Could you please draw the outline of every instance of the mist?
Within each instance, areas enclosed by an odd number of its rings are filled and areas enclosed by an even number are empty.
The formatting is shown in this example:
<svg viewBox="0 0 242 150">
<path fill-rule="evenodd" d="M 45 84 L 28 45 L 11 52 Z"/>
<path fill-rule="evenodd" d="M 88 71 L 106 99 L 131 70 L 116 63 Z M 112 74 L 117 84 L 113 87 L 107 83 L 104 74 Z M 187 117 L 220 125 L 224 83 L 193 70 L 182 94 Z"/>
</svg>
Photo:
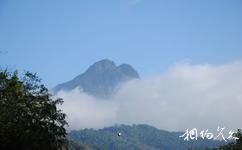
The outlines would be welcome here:
<svg viewBox="0 0 242 150">
<path fill-rule="evenodd" d="M 239 61 L 220 65 L 202 64 L 178 63 L 169 67 L 163 74 L 156 75 L 133 80 L 120 85 L 118 92 L 111 98 L 106 100 L 93 97 L 85 93 L 80 89 L 76 89 L 71 91 L 59 91 L 56 96 L 63 98 L 64 103 L 60 108 L 68 115 L 67 120 L 69 123 L 69 129 L 97 128 L 101 128 L 118 124 L 147 124 L 152 125 L 160 129 L 164 129 L 170 131 L 183 131 L 188 128 L 192 128 L 216 130 L 218 126 L 230 129 L 234 129 L 241 128 L 242 122 L 240 115 L 242 112 L 242 62 Z"/>
</svg>

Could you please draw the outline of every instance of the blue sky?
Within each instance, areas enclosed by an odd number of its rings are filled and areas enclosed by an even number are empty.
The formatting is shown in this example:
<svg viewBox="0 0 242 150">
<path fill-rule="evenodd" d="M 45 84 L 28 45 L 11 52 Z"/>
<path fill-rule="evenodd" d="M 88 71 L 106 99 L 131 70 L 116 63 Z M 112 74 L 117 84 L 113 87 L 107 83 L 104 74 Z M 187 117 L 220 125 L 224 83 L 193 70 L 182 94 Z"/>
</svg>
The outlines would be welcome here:
<svg viewBox="0 0 242 150">
<path fill-rule="evenodd" d="M 183 61 L 188 61 L 194 64 L 221 64 L 242 59 L 242 0 L 132 0 L 85 0 L 16 0 L 0 0 L 0 63 L 1 67 L 7 67 L 11 69 L 27 70 L 38 73 L 48 87 L 52 87 L 57 84 L 68 80 L 85 71 L 89 65 L 101 59 L 106 58 L 113 60 L 118 64 L 123 63 L 130 63 L 143 76 L 158 74 L 163 72 L 171 65 Z"/>
</svg>

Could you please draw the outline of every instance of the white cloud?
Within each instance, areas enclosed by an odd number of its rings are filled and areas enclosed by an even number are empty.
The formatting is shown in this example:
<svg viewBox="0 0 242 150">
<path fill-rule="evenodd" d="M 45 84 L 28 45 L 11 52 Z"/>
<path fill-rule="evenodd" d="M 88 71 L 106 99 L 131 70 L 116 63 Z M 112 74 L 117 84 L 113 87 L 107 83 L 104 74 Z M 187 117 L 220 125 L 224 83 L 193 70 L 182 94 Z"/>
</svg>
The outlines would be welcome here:
<svg viewBox="0 0 242 150">
<path fill-rule="evenodd" d="M 113 122 L 116 121 L 116 115 L 117 107 L 115 103 L 115 102 L 97 99 L 82 92 L 78 89 L 68 92 L 62 91 L 57 94 L 57 96 L 63 98 L 64 102 L 64 103 L 61 107 L 67 114 L 68 115 L 67 119 L 70 127 L 71 129 L 90 128 L 98 128 L 106 126 L 112 125 Z"/>
<path fill-rule="evenodd" d="M 202 65 L 182 64 L 178 64 L 170 67 L 164 74 L 139 80 L 133 80 L 122 85 L 118 93 L 110 100 L 103 100 L 97 99 L 77 90 L 69 92 L 61 92 L 57 95 L 63 98 L 65 102 L 62 107 L 67 112 L 70 126 L 71 129 L 88 128 L 100 128 L 113 125 L 117 123 L 132 124 L 144 123 L 153 125 L 159 128 L 173 131 L 182 130 L 193 127 L 204 129 L 211 129 L 215 130 L 219 126 L 234 129 L 242 127 L 242 121 L 239 116 L 242 112 L 242 61 L 221 65 L 214 65 L 206 64 Z"/>
</svg>

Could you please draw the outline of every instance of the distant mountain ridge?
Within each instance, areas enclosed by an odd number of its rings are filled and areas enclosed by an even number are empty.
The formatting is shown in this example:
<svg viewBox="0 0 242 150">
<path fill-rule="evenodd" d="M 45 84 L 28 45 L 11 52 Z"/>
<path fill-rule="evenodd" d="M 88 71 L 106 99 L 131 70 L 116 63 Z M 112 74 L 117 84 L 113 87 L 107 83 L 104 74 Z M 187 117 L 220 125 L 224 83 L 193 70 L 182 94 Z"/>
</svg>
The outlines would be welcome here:
<svg viewBox="0 0 242 150">
<path fill-rule="evenodd" d="M 88 68 L 84 73 L 79 75 L 73 79 L 67 82 L 58 85 L 53 89 L 54 93 L 56 93 L 61 90 L 69 91 L 79 87 L 80 88 L 85 92 L 90 95 L 101 98 L 108 98 L 114 94 L 117 89 L 119 84 L 127 81 L 132 79 L 136 79 L 139 78 L 139 74 L 137 72 L 131 65 L 127 64 L 122 64 L 118 66 L 112 61 L 108 59 L 104 59 L 95 63 Z"/>
<path fill-rule="evenodd" d="M 78 143 L 92 146 L 96 150 L 192 150 L 199 149 L 204 150 L 207 148 L 213 149 L 225 144 L 227 144 L 223 141 L 218 141 L 199 138 L 196 140 L 184 141 L 184 139 L 179 137 L 181 135 L 185 133 L 179 132 L 169 132 L 164 130 L 160 130 L 156 128 L 149 125 L 142 124 L 140 125 L 131 125 L 133 126 L 126 125 L 122 125 L 114 126 L 96 130 L 92 129 L 88 129 L 76 130 L 72 131 L 68 134 L 68 138 Z M 121 136 L 118 136 L 118 133 L 121 133 Z"/>
</svg>

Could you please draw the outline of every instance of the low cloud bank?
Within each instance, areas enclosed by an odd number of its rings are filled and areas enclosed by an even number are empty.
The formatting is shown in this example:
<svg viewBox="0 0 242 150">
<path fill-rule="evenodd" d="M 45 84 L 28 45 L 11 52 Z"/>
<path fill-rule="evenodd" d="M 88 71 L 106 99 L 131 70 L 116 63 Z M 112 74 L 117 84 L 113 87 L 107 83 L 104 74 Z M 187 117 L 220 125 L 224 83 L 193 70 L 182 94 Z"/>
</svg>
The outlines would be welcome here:
<svg viewBox="0 0 242 150">
<path fill-rule="evenodd" d="M 96 128 L 101 128 L 117 124 L 137 124 L 142 123 L 149 124 L 162 129 L 173 131 L 183 131 L 188 128 L 210 129 L 216 132 L 217 126 L 233 129 L 242 128 L 242 122 L 241 118 L 242 110 L 242 62 L 234 62 L 229 64 L 219 65 L 212 65 L 208 64 L 194 65 L 186 63 L 173 65 L 163 74 L 152 77 L 145 78 L 128 82 L 121 85 L 120 90 L 109 100 L 98 99 L 87 94 L 78 89 L 69 92 L 61 91 L 56 95 L 64 99 L 64 104 L 60 107 L 68 114 L 69 129 Z"/>
</svg>

